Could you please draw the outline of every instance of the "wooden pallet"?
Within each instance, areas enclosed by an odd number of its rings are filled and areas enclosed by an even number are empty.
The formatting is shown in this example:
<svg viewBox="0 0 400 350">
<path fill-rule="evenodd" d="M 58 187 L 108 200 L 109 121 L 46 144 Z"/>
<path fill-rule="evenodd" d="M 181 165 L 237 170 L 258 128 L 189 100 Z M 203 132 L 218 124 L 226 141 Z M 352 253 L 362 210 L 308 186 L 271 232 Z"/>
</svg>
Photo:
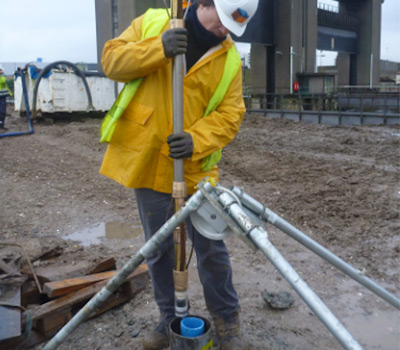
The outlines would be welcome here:
<svg viewBox="0 0 400 350">
<path fill-rule="evenodd" d="M 18 350 L 27 349 L 53 336 L 98 292 L 106 285 L 108 281 L 119 272 L 115 270 L 45 283 L 44 286 L 45 296 L 40 296 L 48 299 L 45 302 L 29 311 L 32 319 L 32 330 L 28 338 L 24 341 L 24 335 L 9 340 L 5 342 L 0 342 L 0 349 L 14 349 L 19 344 Z M 113 293 L 101 306 L 90 315 L 90 318 L 96 317 L 110 309 L 128 301 L 145 288 L 149 280 L 147 265 L 141 265 L 132 273 L 128 277 L 118 290 Z M 21 326 L 25 330 L 26 319 L 23 319 Z M 24 295 L 22 299 L 28 299 Z M 31 294 L 30 300 L 34 299 Z"/>
</svg>

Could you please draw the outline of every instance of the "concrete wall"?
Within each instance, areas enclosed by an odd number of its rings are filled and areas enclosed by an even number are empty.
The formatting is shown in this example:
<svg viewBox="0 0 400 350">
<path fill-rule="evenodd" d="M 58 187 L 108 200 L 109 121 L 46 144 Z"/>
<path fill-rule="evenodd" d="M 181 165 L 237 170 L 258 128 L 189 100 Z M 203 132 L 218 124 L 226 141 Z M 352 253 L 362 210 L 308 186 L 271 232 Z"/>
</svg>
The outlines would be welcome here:
<svg viewBox="0 0 400 350">
<path fill-rule="evenodd" d="M 266 67 L 267 58 L 266 51 L 266 46 L 262 44 L 252 44 L 250 54 L 250 63 L 251 69 L 250 73 L 251 81 L 251 93 L 265 93 L 266 89 L 267 74 Z"/>
<path fill-rule="evenodd" d="M 277 3 L 277 44 L 275 47 L 275 93 L 289 93 L 291 89 L 291 85 L 296 79 L 296 73 L 301 72 L 315 73 L 315 68 L 317 37 L 317 0 L 279 0 Z M 251 50 L 251 58 L 252 66 L 259 68 L 264 64 L 270 64 L 266 59 L 265 52 L 258 48 Z M 264 89 L 266 86 L 266 78 L 259 75 L 266 73 L 265 69 L 251 73 L 258 90 L 260 89 L 260 82 L 264 81 Z"/>
<path fill-rule="evenodd" d="M 276 73 L 277 77 L 275 89 L 276 93 L 284 93 L 289 91 L 290 87 L 290 57 L 291 35 L 291 28 L 292 0 L 278 0 L 277 16 L 278 20 L 277 31 L 276 60 Z"/>
<path fill-rule="evenodd" d="M 312 72 L 316 72 L 316 59 L 317 37 L 317 29 L 318 25 L 317 16 L 317 0 L 307 0 L 305 3 L 305 12 L 306 16 L 305 21 L 305 35 L 304 46 L 305 44 L 304 53 L 304 72 L 310 73 Z"/>
<path fill-rule="evenodd" d="M 357 61 L 358 68 L 357 71 L 357 85 L 367 85 L 371 83 L 378 86 L 379 82 L 380 42 L 381 26 L 381 0 L 369 0 L 364 2 L 360 7 L 359 14 L 361 20 L 360 41 L 360 49 Z M 373 63 L 371 68 L 371 58 Z"/>
<path fill-rule="evenodd" d="M 97 44 L 97 55 L 98 69 L 101 73 L 103 70 L 101 64 L 101 54 L 103 49 L 104 43 L 108 40 L 113 37 L 112 13 L 112 9 L 111 0 L 95 0 L 96 22 Z"/>
<path fill-rule="evenodd" d="M 101 55 L 105 42 L 120 34 L 129 26 L 133 19 L 141 15 L 149 8 L 165 7 L 163 0 L 95 0 L 96 21 L 97 43 L 98 71 L 102 71 L 101 62 Z"/>
<path fill-rule="evenodd" d="M 346 53 L 338 53 L 336 65 L 337 69 L 337 73 L 338 85 L 349 85 L 350 71 L 350 54 Z"/>
<path fill-rule="evenodd" d="M 358 0 L 349 2 L 346 1 L 340 2 L 339 13 L 354 13 L 360 19 L 360 30 L 358 38 L 358 50 L 356 62 L 357 67 L 356 78 L 356 85 L 375 85 L 379 84 L 380 54 L 381 17 L 381 8 L 382 0 Z M 337 67 L 341 69 L 343 67 Z"/>
</svg>

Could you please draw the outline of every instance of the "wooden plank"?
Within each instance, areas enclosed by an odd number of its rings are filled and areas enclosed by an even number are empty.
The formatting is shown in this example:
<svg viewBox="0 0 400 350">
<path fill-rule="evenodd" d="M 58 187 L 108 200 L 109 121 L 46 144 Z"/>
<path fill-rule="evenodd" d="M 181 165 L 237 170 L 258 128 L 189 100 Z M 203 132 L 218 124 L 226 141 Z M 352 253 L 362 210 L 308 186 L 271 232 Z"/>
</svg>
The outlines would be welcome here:
<svg viewBox="0 0 400 350">
<path fill-rule="evenodd" d="M 80 261 L 74 264 L 63 265 L 59 265 L 55 264 L 49 266 L 37 267 L 35 269 L 35 273 L 40 281 L 43 283 L 59 281 L 65 279 L 69 278 L 73 278 L 85 275 L 98 273 L 112 270 L 116 270 L 116 262 L 114 257 L 103 259 L 99 262 Z M 26 275 L 32 278 L 33 276 L 32 272 L 29 266 L 25 266 L 22 271 Z"/>
<path fill-rule="evenodd" d="M 21 336 L 21 310 L 16 307 L 1 306 L 0 304 L 0 341 L 17 337 Z M 21 295 L 21 291 L 20 286 L 6 285 L 0 285 L 0 303 L 4 303 L 12 305 L 20 306 Z"/>
<path fill-rule="evenodd" d="M 85 261 L 80 261 L 75 264 L 61 265 L 54 264 L 54 265 L 39 267 L 35 268 L 35 273 L 42 284 L 49 282 L 53 282 L 58 281 L 69 278 L 73 278 L 85 275 L 91 270 L 92 266 L 91 264 Z M 29 267 L 24 267 L 23 273 L 31 278 L 33 278 L 32 272 Z"/>
<path fill-rule="evenodd" d="M 130 296 L 125 293 L 120 291 L 116 291 L 104 302 L 91 314 L 89 318 L 93 318 L 105 312 L 130 300 Z"/>
<path fill-rule="evenodd" d="M 41 337 L 41 341 L 52 336 L 70 320 L 71 316 L 79 310 L 90 298 L 104 287 L 108 280 L 104 280 L 80 290 L 78 290 L 60 298 L 52 300 L 47 303 L 42 305 L 35 309 L 31 310 L 31 314 L 34 325 L 32 332 L 35 336 L 32 339 L 28 338 L 31 346 L 39 342 Z M 91 314 L 90 318 L 95 317 L 114 307 L 126 302 L 135 295 L 146 287 L 149 280 L 147 265 L 141 265 L 132 273 L 116 292 L 111 295 L 100 307 Z M 24 341 L 22 349 L 27 349 Z"/>
<path fill-rule="evenodd" d="M 95 317 L 107 311 L 112 308 L 120 305 L 128 301 L 145 288 L 148 282 L 148 273 L 142 273 L 144 274 L 138 275 L 131 279 L 122 284 L 120 288 L 114 293 L 96 310 L 94 312 L 89 318 Z"/>
<path fill-rule="evenodd" d="M 32 304 L 41 304 L 43 298 L 48 298 L 45 296 L 40 294 L 36 284 L 34 281 L 27 281 L 22 285 L 21 292 L 21 305 L 25 307 Z"/>
<path fill-rule="evenodd" d="M 110 257 L 112 258 L 106 258 L 102 260 L 93 267 L 89 272 L 89 274 L 94 274 L 98 273 L 112 270 L 116 270 L 116 261 L 114 257 Z"/>
<path fill-rule="evenodd" d="M 128 283 L 122 284 L 121 289 L 125 292 L 132 298 L 140 291 L 144 289 L 149 281 L 148 270 L 145 271 L 147 272 L 143 272 L 140 276 L 139 274 L 136 278 L 128 279 Z"/>
<path fill-rule="evenodd" d="M 52 300 L 36 308 L 31 311 L 32 317 L 34 321 L 48 316 L 64 309 L 68 309 L 77 305 L 79 305 L 88 300 L 95 294 L 102 289 L 109 280 L 104 280 L 95 284 L 68 294 L 57 299 Z M 141 265 L 130 275 L 128 277 L 125 283 L 129 283 L 132 291 L 131 297 L 144 288 L 148 281 L 148 270 L 147 265 Z"/>
<path fill-rule="evenodd" d="M 49 296 L 47 297 L 52 298 L 68 294 L 73 291 L 81 289 L 85 287 L 93 284 L 102 280 L 107 280 L 115 276 L 118 271 L 109 271 L 100 273 L 86 276 L 82 276 L 70 279 L 54 282 L 46 283 L 44 286 L 44 292 Z M 140 269 L 148 271 L 147 265 L 142 265 L 136 270 Z"/>
<path fill-rule="evenodd" d="M 32 316 L 33 320 L 34 326 L 29 335 L 28 339 L 24 340 L 24 336 L 5 342 L 0 342 L 0 349 L 9 350 L 15 350 L 18 345 L 18 350 L 23 350 L 28 349 L 50 338 L 70 320 L 72 315 L 80 309 L 77 305 L 85 303 L 107 283 L 107 281 L 101 281 L 94 285 L 87 287 L 88 293 L 83 293 L 84 289 L 71 293 L 72 294 L 81 294 L 75 300 L 69 299 L 72 304 L 62 306 L 59 302 L 63 299 L 67 299 L 66 296 L 51 301 L 46 304 L 53 304 L 53 308 L 49 309 L 41 314 L 35 310 Z M 129 276 L 126 282 L 122 284 L 118 291 L 114 292 L 96 311 L 91 314 L 89 318 L 93 318 L 111 309 L 128 301 L 135 295 L 145 288 L 148 282 L 147 266 L 142 266 Z M 56 304 L 62 308 L 57 310 Z"/>
<path fill-rule="evenodd" d="M 60 329 L 71 319 L 72 315 L 70 309 L 65 309 L 61 311 L 50 315 L 46 317 L 35 321 L 33 328 L 39 332 L 47 337 L 51 336 L 57 332 Z"/>
<path fill-rule="evenodd" d="M 65 309 L 69 309 L 75 304 L 83 302 L 88 300 L 103 288 L 107 282 L 106 279 L 105 281 L 101 281 L 93 285 L 87 287 L 68 294 L 59 298 L 50 301 L 46 303 L 39 306 L 31 311 L 31 316 L 34 321 L 48 316 L 54 314 L 52 313 L 60 312 Z"/>
<path fill-rule="evenodd" d="M 54 243 L 47 247 L 42 247 L 42 251 L 38 254 L 30 259 L 33 264 L 34 261 L 41 260 L 45 260 L 59 256 L 63 253 L 64 248 L 62 247 L 57 243 Z"/>
<path fill-rule="evenodd" d="M 69 279 L 65 279 L 60 281 L 44 283 L 43 291 L 49 298 L 53 298 L 68 294 L 72 292 L 83 288 L 96 283 L 103 280 L 107 280 L 113 277 L 116 273 L 116 271 L 108 271 L 100 273 L 86 276 L 82 276 Z"/>
</svg>

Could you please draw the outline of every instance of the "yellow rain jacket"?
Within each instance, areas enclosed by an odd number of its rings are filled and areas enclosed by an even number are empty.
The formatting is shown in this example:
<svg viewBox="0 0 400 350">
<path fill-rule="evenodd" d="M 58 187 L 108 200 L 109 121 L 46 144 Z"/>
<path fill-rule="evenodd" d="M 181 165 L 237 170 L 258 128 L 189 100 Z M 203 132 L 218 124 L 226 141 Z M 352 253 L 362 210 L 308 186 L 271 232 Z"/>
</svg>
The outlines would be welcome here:
<svg viewBox="0 0 400 350">
<path fill-rule="evenodd" d="M 173 132 L 172 119 L 172 58 L 165 58 L 161 36 L 153 37 L 141 40 L 143 15 L 133 21 L 130 26 L 117 38 L 107 42 L 103 50 L 102 61 L 104 72 L 110 79 L 126 83 L 140 77 L 144 77 L 137 92 L 117 123 L 102 163 L 100 173 L 129 188 L 146 188 L 165 193 L 172 193 L 173 171 L 173 159 L 169 157 L 169 147 L 166 141 L 168 136 Z M 224 42 L 208 51 L 187 73 L 184 79 L 184 131 L 192 134 L 194 150 L 192 157 L 184 160 L 185 178 L 189 195 L 193 194 L 198 183 L 207 176 L 214 177 L 218 182 L 218 169 L 216 165 L 209 171 L 201 171 L 203 158 L 227 145 L 238 132 L 245 110 L 242 94 L 242 78 L 240 69 L 230 85 L 224 98 L 216 110 L 203 117 L 212 96 L 223 74 L 227 51 L 233 46 L 233 41 L 228 37 Z M 168 23 L 162 31 L 168 30 Z"/>
</svg>

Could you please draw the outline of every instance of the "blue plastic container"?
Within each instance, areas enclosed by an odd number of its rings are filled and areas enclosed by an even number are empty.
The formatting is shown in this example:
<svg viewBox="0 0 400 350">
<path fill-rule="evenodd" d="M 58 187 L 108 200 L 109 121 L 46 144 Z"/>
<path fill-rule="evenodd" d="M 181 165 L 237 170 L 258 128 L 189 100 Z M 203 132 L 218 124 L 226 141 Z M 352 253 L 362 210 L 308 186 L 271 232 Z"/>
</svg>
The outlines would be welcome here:
<svg viewBox="0 0 400 350">
<path fill-rule="evenodd" d="M 198 337 L 204 333 L 204 327 L 205 323 L 204 322 L 201 318 L 195 317 L 186 317 L 181 320 L 181 335 L 185 337 L 192 338 Z"/>
</svg>

